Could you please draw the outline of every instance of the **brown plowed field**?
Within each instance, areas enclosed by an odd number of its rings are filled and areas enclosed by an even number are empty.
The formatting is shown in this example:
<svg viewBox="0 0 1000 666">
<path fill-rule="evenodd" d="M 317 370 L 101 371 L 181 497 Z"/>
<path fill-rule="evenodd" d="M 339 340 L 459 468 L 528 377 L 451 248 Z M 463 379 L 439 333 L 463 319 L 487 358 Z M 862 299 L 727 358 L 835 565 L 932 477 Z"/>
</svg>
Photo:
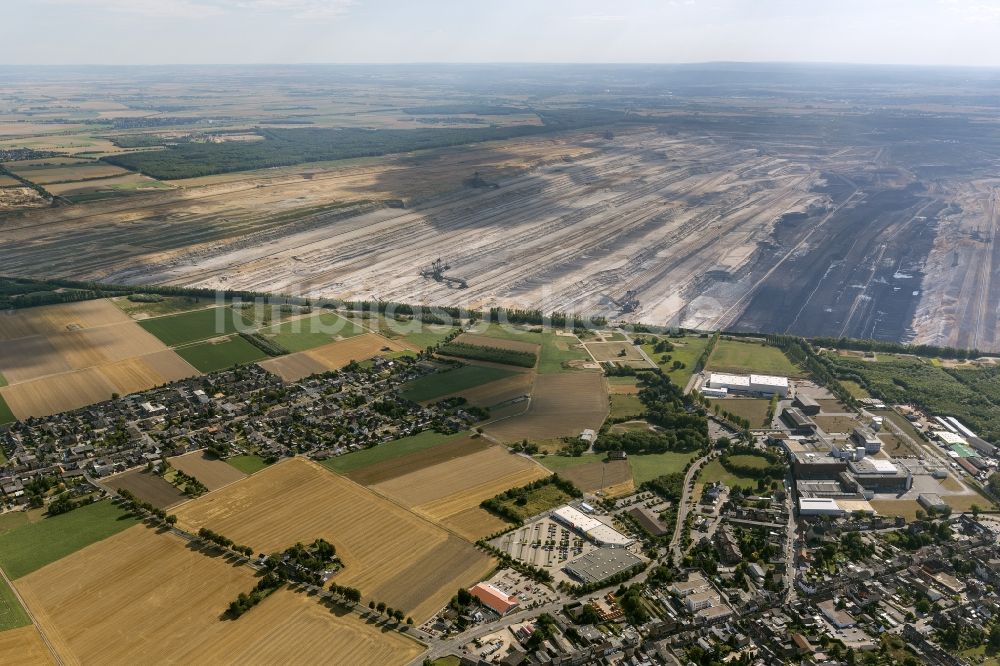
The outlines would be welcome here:
<svg viewBox="0 0 1000 666">
<path fill-rule="evenodd" d="M 387 348 L 393 351 L 402 351 L 408 349 L 402 343 L 388 339 L 376 334 L 368 333 L 331 343 L 305 351 L 263 361 L 258 365 L 287 381 L 297 381 L 310 375 L 342 368 L 353 360 L 360 361 L 375 357 Z"/>
<path fill-rule="evenodd" d="M 586 492 L 592 492 L 602 488 L 602 477 L 605 490 L 609 488 L 632 480 L 632 472 L 627 460 L 618 460 L 605 463 L 600 461 L 569 468 L 559 472 L 560 476 L 571 481 L 580 489 Z"/>
<path fill-rule="evenodd" d="M 372 485 L 451 460 L 464 457 L 486 449 L 491 443 L 487 440 L 479 436 L 478 438 L 463 438 L 406 455 L 370 465 L 344 474 L 355 481 L 364 485 Z"/>
<path fill-rule="evenodd" d="M 484 384 L 453 394 L 462 396 L 473 406 L 489 407 L 523 396 L 530 395 L 534 380 L 534 373 L 519 373 L 516 375 Z"/>
<path fill-rule="evenodd" d="M 476 539 L 498 531 L 503 523 L 478 507 L 482 501 L 514 487 L 522 486 L 534 480 L 548 476 L 550 472 L 528 459 L 511 454 L 501 447 L 492 447 L 484 451 L 415 471 L 372 486 L 373 490 L 385 495 L 433 521 L 447 526 L 469 539 Z"/>
<path fill-rule="evenodd" d="M 593 372 L 572 372 L 560 374 L 539 375 L 535 381 L 530 405 L 526 413 L 484 426 L 488 433 L 504 441 L 518 441 L 524 439 L 549 439 L 567 436 L 579 435 L 581 431 L 588 428 L 597 430 L 608 415 L 609 409 L 608 394 L 603 375 Z"/>
<path fill-rule="evenodd" d="M 0 654 L 3 658 L 3 666 L 37 666 L 50 665 L 55 663 L 34 625 L 0 631 Z"/>
<path fill-rule="evenodd" d="M 474 546 L 346 478 L 336 475 L 305 459 L 297 458 L 275 464 L 245 479 L 183 505 L 177 512 L 180 526 L 195 530 L 205 526 L 264 553 L 322 537 L 333 543 L 347 568 L 338 577 L 339 583 L 360 588 L 366 599 L 379 599 L 422 622 L 442 607 L 458 587 L 472 584 L 493 567 L 493 561 Z"/>
<path fill-rule="evenodd" d="M 539 344 L 516 340 L 510 340 L 468 333 L 464 333 L 456 338 L 456 342 L 474 345 L 519 351 L 533 353 L 537 355 L 542 347 Z"/>
<path fill-rule="evenodd" d="M 179 470 L 196 478 L 210 490 L 214 490 L 244 478 L 247 475 L 222 460 L 207 458 L 200 450 L 185 455 L 169 458 L 170 465 Z"/>
<path fill-rule="evenodd" d="M 146 501 L 160 508 L 166 508 L 188 499 L 181 491 L 159 476 L 141 469 L 132 470 L 101 480 L 101 484 L 112 491 L 126 489 L 141 500 Z"/>
<path fill-rule="evenodd" d="M 159 533 L 140 525 L 93 545 L 18 580 L 16 585 L 66 664 L 209 663 L 322 663 L 335 655 L 345 663 L 406 663 L 422 650 L 418 644 L 397 633 L 386 633 L 339 608 L 333 612 L 314 597 L 286 590 L 276 592 L 235 622 L 219 619 L 230 601 L 240 592 L 249 591 L 257 580 L 248 566 L 233 566 L 223 558 L 187 548 L 187 542 L 175 535 Z"/>
</svg>

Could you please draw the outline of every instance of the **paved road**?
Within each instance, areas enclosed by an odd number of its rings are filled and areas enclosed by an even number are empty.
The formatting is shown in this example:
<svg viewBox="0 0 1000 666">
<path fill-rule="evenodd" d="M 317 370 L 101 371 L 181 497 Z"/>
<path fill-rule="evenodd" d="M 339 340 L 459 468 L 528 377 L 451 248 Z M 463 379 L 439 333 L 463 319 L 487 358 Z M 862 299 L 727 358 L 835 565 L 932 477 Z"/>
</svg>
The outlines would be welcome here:
<svg viewBox="0 0 1000 666">
<path fill-rule="evenodd" d="M 675 566 L 679 566 L 683 555 L 680 545 L 682 530 L 689 509 L 688 505 L 689 495 L 689 484 L 701 467 L 712 456 L 705 456 L 696 460 L 690 467 L 685 475 L 682 490 L 682 495 L 679 501 L 677 519 L 674 531 L 670 544 L 670 549 L 674 557 L 674 562 Z"/>
</svg>

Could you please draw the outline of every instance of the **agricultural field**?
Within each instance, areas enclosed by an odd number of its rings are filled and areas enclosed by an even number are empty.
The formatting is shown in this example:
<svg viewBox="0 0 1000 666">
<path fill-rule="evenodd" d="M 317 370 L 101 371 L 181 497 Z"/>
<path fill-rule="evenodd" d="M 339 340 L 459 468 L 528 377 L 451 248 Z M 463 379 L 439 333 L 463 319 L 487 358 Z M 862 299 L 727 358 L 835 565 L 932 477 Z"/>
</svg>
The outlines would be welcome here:
<svg viewBox="0 0 1000 666">
<path fill-rule="evenodd" d="M 202 451 L 196 451 L 184 455 L 168 458 L 169 465 L 174 468 L 194 477 L 212 491 L 239 480 L 247 475 L 224 461 L 215 458 L 207 457 Z"/>
<path fill-rule="evenodd" d="M 129 516 L 109 501 L 100 501 L 63 514 L 28 523 L 0 534 L 0 565 L 9 578 L 15 580 L 87 546 L 135 525 L 138 520 Z"/>
<path fill-rule="evenodd" d="M 3 632 L 32 624 L 30 619 L 17 599 L 14 593 L 7 583 L 2 579 L 0 579 L 0 636 Z M 0 655 L 4 654 L 0 649 Z"/>
<path fill-rule="evenodd" d="M 167 345 L 171 347 L 234 333 L 236 329 L 236 313 L 228 306 L 202 309 L 176 314 L 140 320 L 139 325 Z"/>
<path fill-rule="evenodd" d="M 598 429 L 609 413 L 607 388 L 602 374 L 594 372 L 573 372 L 569 373 L 541 374 L 536 378 L 529 407 L 524 414 L 486 425 L 484 430 L 503 441 L 513 442 L 525 439 L 534 440 L 555 438 L 580 434 L 585 429 Z"/>
<path fill-rule="evenodd" d="M 668 341 L 675 347 L 671 352 L 655 353 L 655 343 L 644 344 L 642 348 L 664 373 L 668 375 L 673 383 L 684 388 L 692 376 L 698 360 L 710 341 L 710 337 L 706 335 L 705 337 L 690 335 L 680 338 L 665 337 L 661 338 Z M 680 368 L 672 367 L 675 361 L 681 362 L 684 366 Z M 670 359 L 663 363 L 662 358 L 669 355 Z"/>
<path fill-rule="evenodd" d="M 706 369 L 711 371 L 744 374 L 751 373 L 802 378 L 806 374 L 791 362 L 780 349 L 757 342 L 741 340 L 719 339 L 706 365 Z"/>
<path fill-rule="evenodd" d="M 122 395 L 196 375 L 197 370 L 143 329 L 106 299 L 9 311 L 0 314 L 0 370 L 7 385 L 0 387 L 0 394 L 14 416 L 22 418 L 52 414 L 109 399 L 115 393 Z"/>
<path fill-rule="evenodd" d="M 481 502 L 511 488 L 522 486 L 534 480 L 548 476 L 549 472 L 530 459 L 512 454 L 504 447 L 494 446 L 398 476 L 371 486 L 373 490 L 400 503 L 432 521 L 455 531 L 464 537 L 473 540 L 492 534 L 502 527 L 502 522 L 478 507 Z"/>
<path fill-rule="evenodd" d="M 849 416 L 824 415 L 822 413 L 811 418 L 816 424 L 827 433 L 839 433 L 850 434 L 854 429 L 860 425 L 860 421 Z"/>
<path fill-rule="evenodd" d="M 0 394 L 0 424 L 12 422 L 17 419 L 16 418 L 4 399 L 2 394 Z"/>
<path fill-rule="evenodd" d="M 470 364 L 456 369 L 449 369 L 411 381 L 402 387 L 401 394 L 404 398 L 416 402 L 433 400 L 454 394 L 463 394 L 467 390 L 472 389 L 495 382 L 514 375 L 515 371 L 496 367 Z"/>
<path fill-rule="evenodd" d="M 251 363 L 268 358 L 267 354 L 240 336 L 236 335 L 228 337 L 201 342 L 174 348 L 176 353 L 201 372 L 208 373 L 239 365 Z"/>
<path fill-rule="evenodd" d="M 467 400 L 470 405 L 489 408 L 508 403 L 517 406 L 511 401 L 525 401 L 531 393 L 535 377 L 533 373 L 518 372 L 511 376 L 467 389 L 462 390 L 459 394 Z"/>
<path fill-rule="evenodd" d="M 717 404 L 719 409 L 730 413 L 748 420 L 751 428 L 767 427 L 771 424 L 765 423 L 770 403 L 768 399 L 744 398 L 725 398 L 723 399 L 709 399 L 713 408 Z"/>
<path fill-rule="evenodd" d="M 493 567 L 492 560 L 475 549 L 472 545 L 411 512 L 334 473 L 302 458 L 281 461 L 243 480 L 184 504 L 176 512 L 181 527 L 196 530 L 204 526 L 266 553 L 321 537 L 333 543 L 346 568 L 337 578 L 339 583 L 361 589 L 366 599 L 380 599 L 422 622 L 444 605 L 458 587 L 472 584 Z"/>
<path fill-rule="evenodd" d="M 585 343 L 584 346 L 597 361 L 604 362 L 611 361 L 629 365 L 636 364 L 636 367 L 649 367 L 634 344 L 622 341 L 614 341 L 612 342 L 593 342 Z"/>
<path fill-rule="evenodd" d="M 428 429 L 418 434 L 379 444 L 373 447 L 327 459 L 320 464 L 338 473 L 347 475 L 358 480 L 352 473 L 400 458 L 404 458 L 422 451 L 439 447 L 443 444 L 468 441 L 465 434 L 443 434 Z"/>
<path fill-rule="evenodd" d="M 639 392 L 638 380 L 636 377 L 622 376 L 606 376 L 609 394 L 616 395 L 633 395 Z"/>
<path fill-rule="evenodd" d="M 159 508 L 168 508 L 189 498 L 173 485 L 159 475 L 140 469 L 135 469 L 100 480 L 101 485 L 113 492 L 124 489 L 130 492 L 139 499 Z"/>
<path fill-rule="evenodd" d="M 485 450 L 492 445 L 489 441 L 481 437 L 453 437 L 429 447 L 413 450 L 407 453 L 393 457 L 384 458 L 379 462 L 355 469 L 346 473 L 349 478 L 364 485 L 375 484 L 452 460 L 464 457 Z M 337 459 L 332 459 L 321 463 L 325 466 Z M 351 456 L 343 456 L 339 458 L 348 458 Z M 388 446 L 384 444 L 377 448 Z M 394 444 L 389 442 L 390 447 Z"/>
<path fill-rule="evenodd" d="M 372 333 L 367 333 L 317 347 L 312 349 L 262 361 L 258 365 L 287 381 L 298 381 L 308 376 L 342 368 L 352 361 L 363 361 L 387 353 L 405 351 L 406 347 L 397 342 Z"/>
<path fill-rule="evenodd" d="M 525 340 L 525 341 L 471 333 L 464 333 L 455 338 L 455 342 L 485 347 L 491 347 L 534 354 L 538 354 L 541 348 L 540 343 Z"/>
<path fill-rule="evenodd" d="M 537 371 L 541 374 L 555 374 L 594 363 L 575 335 L 553 329 L 543 329 L 539 327 L 528 328 L 492 324 L 475 328 L 475 335 L 481 338 L 539 345 L 540 349 Z"/>
<path fill-rule="evenodd" d="M 236 661 L 265 663 L 276 658 L 319 662 L 329 657 L 331 650 L 341 650 L 367 664 L 370 658 L 382 663 L 404 664 L 422 651 L 417 643 L 397 633 L 385 634 L 344 609 L 332 611 L 310 595 L 280 589 L 237 621 L 224 621 L 220 616 L 238 593 L 248 591 L 255 583 L 254 570 L 188 547 L 186 541 L 170 533 L 160 533 L 145 527 L 135 527 L 17 581 L 17 585 L 63 661 L 89 663 L 128 663 L 160 661 L 165 653 L 178 663 Z M 155 588 L 156 595 L 141 594 Z"/>
<path fill-rule="evenodd" d="M 584 464 L 570 467 L 556 472 L 562 477 L 572 482 L 576 487 L 585 492 L 602 491 L 606 494 L 612 496 L 622 494 L 633 487 L 633 475 L 628 461 L 624 460 L 606 461 L 602 459 Z"/>
<path fill-rule="evenodd" d="M 50 652 L 34 626 L 25 626 L 0 632 L 0 655 L 4 655 L 5 666 L 46 666 L 55 664 Z"/>
<path fill-rule="evenodd" d="M 8 163 L 5 167 L 19 176 L 36 184 L 47 186 L 51 184 L 106 178 L 127 175 L 131 172 L 119 167 L 95 160 L 75 159 L 77 160 L 64 160 L 62 164 L 45 164 L 45 160 Z"/>
<path fill-rule="evenodd" d="M 317 315 L 299 318 L 266 328 L 260 329 L 260 334 L 291 352 L 299 352 L 365 333 L 364 329 L 356 323 L 331 312 L 323 312 Z"/>
</svg>

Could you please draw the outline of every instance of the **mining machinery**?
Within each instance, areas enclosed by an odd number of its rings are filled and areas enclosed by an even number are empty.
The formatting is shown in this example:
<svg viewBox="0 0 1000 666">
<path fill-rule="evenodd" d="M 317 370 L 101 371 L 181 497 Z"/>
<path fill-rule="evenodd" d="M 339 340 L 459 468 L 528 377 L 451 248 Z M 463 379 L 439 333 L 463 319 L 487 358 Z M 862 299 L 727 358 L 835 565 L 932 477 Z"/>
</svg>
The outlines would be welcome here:
<svg viewBox="0 0 1000 666">
<path fill-rule="evenodd" d="M 636 290 L 628 289 L 620 300 L 610 296 L 611 301 L 619 308 L 621 314 L 625 314 L 634 312 L 638 309 L 640 305 Z"/>
<path fill-rule="evenodd" d="M 467 283 L 465 279 L 448 276 L 444 273 L 452 268 L 439 257 L 429 267 L 420 271 L 420 275 L 425 278 L 431 278 L 438 282 L 442 282 L 450 285 L 454 285 L 463 290 L 468 287 Z"/>
</svg>

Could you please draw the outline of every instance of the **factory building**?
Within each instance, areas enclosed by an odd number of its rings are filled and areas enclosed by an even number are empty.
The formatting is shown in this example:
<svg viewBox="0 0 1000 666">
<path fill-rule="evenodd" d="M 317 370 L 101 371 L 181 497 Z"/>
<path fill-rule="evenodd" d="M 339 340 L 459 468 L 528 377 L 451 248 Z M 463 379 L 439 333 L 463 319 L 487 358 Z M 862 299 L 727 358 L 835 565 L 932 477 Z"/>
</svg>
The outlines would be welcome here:
<svg viewBox="0 0 1000 666">
<path fill-rule="evenodd" d="M 803 435 L 811 435 L 815 433 L 818 428 L 817 424 L 805 415 L 802 411 L 795 407 L 788 407 L 783 410 L 781 416 L 782 421 L 795 433 Z"/>
<path fill-rule="evenodd" d="M 824 515 L 836 517 L 842 516 L 846 513 L 834 499 L 830 498 L 806 498 L 804 497 L 799 499 L 799 514 L 802 516 L 819 516 Z"/>
<path fill-rule="evenodd" d="M 876 492 L 899 492 L 908 490 L 912 487 L 913 481 L 912 474 L 907 470 L 902 470 L 889 460 L 867 458 L 857 461 L 851 461 L 847 463 L 849 474 L 865 489 Z"/>
<path fill-rule="evenodd" d="M 856 427 L 851 434 L 851 440 L 859 447 L 863 447 L 866 454 L 873 454 L 877 453 L 881 450 L 882 442 L 869 428 L 863 427 Z"/>
<path fill-rule="evenodd" d="M 821 405 L 814 399 L 808 396 L 797 394 L 793 401 L 793 406 L 799 409 L 804 414 L 808 416 L 815 416 L 819 414 L 821 410 Z"/>
<path fill-rule="evenodd" d="M 792 468 L 796 479 L 815 480 L 836 479 L 839 474 L 847 469 L 847 461 L 830 456 L 812 452 L 797 452 L 792 455 Z"/>
<path fill-rule="evenodd" d="M 786 377 L 752 374 L 748 376 L 723 373 L 711 373 L 706 386 L 710 389 L 720 390 L 725 389 L 727 393 L 738 393 L 770 396 L 776 394 L 783 398 L 787 397 L 789 390 L 789 383 Z"/>
<path fill-rule="evenodd" d="M 592 517 L 587 515 L 571 506 L 567 505 L 554 510 L 551 514 L 553 518 L 580 533 L 591 541 L 600 546 L 623 547 L 630 545 L 634 540 Z"/>
</svg>

